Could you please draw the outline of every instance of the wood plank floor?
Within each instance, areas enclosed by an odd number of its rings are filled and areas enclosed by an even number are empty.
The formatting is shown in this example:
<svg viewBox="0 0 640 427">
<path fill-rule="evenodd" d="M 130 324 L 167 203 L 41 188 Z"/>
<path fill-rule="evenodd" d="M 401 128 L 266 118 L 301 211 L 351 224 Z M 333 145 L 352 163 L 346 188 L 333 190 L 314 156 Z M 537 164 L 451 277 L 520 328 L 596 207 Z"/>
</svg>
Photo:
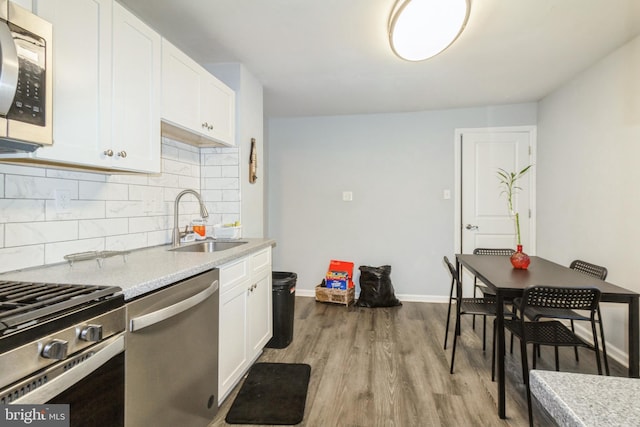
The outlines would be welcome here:
<svg viewBox="0 0 640 427">
<path fill-rule="evenodd" d="M 519 347 L 516 339 L 514 353 L 506 355 L 507 385 L 507 420 L 500 420 L 497 414 L 497 384 L 491 381 L 491 325 L 487 334 L 488 350 L 482 351 L 482 326 L 477 324 L 474 332 L 470 317 L 463 320 L 461 336 L 456 353 L 455 374 L 449 374 L 452 338 L 446 351 L 443 346 L 447 304 L 405 302 L 401 307 L 368 309 L 316 302 L 313 298 L 296 297 L 294 332 L 293 342 L 286 349 L 266 349 L 258 361 L 267 362 L 308 363 L 312 369 L 303 422 L 300 426 L 527 426 L 526 398 L 521 378 Z M 597 373 L 593 352 L 580 349 L 580 364 L 573 358 L 573 349 L 561 349 L 561 370 L 571 372 Z M 242 383 L 240 383 L 223 403 L 210 427 L 227 425 L 224 419 Z M 543 349 L 538 369 L 554 369 L 553 349 Z M 542 427 L 553 424 L 540 408 L 534 407 L 534 423 Z M 625 376 L 624 367 L 610 360 L 612 375 Z"/>
</svg>

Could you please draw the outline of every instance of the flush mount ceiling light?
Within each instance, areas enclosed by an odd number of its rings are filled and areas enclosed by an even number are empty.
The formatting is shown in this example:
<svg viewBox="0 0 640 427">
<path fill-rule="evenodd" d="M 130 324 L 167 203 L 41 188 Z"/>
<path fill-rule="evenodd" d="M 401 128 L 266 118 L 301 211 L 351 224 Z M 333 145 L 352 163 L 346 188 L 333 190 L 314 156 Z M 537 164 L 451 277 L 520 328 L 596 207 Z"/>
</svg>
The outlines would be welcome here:
<svg viewBox="0 0 640 427">
<path fill-rule="evenodd" d="M 469 0 L 398 0 L 395 5 L 390 17 L 389 26 L 389 35 L 391 47 L 395 54 L 401 58 L 410 61 L 420 61 L 433 57 L 444 50 L 453 43 L 462 31 L 467 21 L 469 14 Z"/>
</svg>

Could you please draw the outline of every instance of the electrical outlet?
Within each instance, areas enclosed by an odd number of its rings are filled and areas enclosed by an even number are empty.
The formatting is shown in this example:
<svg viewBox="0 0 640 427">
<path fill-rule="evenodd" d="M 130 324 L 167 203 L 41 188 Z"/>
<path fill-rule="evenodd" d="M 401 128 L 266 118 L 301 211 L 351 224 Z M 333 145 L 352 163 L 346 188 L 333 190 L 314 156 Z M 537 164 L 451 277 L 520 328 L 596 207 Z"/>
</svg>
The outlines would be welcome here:
<svg viewBox="0 0 640 427">
<path fill-rule="evenodd" d="M 71 195 L 69 190 L 56 189 L 54 192 L 57 213 L 70 213 L 70 201 Z"/>
</svg>

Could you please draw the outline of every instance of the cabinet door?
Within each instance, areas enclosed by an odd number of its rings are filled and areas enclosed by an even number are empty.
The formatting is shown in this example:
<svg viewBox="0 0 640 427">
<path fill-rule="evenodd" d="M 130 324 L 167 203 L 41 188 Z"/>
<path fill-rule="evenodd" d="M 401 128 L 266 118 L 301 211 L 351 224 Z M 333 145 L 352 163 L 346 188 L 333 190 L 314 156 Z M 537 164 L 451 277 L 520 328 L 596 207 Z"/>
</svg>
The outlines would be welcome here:
<svg viewBox="0 0 640 427">
<path fill-rule="evenodd" d="M 249 358 L 252 359 L 260 353 L 272 335 L 272 297 L 271 274 L 265 274 L 253 281 L 253 288 L 249 295 L 248 308 L 248 317 L 247 346 L 249 354 Z"/>
<path fill-rule="evenodd" d="M 161 36 L 117 3 L 114 3 L 113 24 L 113 105 L 112 140 L 108 149 L 113 151 L 113 158 L 112 168 L 131 171 L 150 172 L 160 172 L 160 103 L 161 81 Z"/>
<path fill-rule="evenodd" d="M 248 360 L 246 348 L 247 314 L 247 301 L 251 282 L 246 280 L 220 296 L 219 330 L 219 373 L 218 394 L 219 404 L 224 399 L 244 373 Z"/>
<path fill-rule="evenodd" d="M 162 44 L 162 118 L 166 121 L 183 128 L 201 133 L 204 129 L 200 120 L 201 95 L 200 82 L 203 71 L 198 64 L 170 43 L 163 39 Z"/>
<path fill-rule="evenodd" d="M 202 121 L 207 125 L 206 132 L 207 136 L 220 142 L 230 145 L 235 145 L 235 92 L 213 76 L 207 73 L 207 77 L 202 80 L 201 115 Z"/>
<path fill-rule="evenodd" d="M 40 149 L 34 153 L 34 157 L 45 160 L 59 161 L 67 163 L 105 167 L 110 164 L 110 159 L 103 155 L 104 148 L 111 139 L 110 117 L 111 95 L 111 52 L 112 0 L 39 0 L 34 3 L 34 13 L 53 24 L 53 62 L 54 68 L 53 99 L 54 111 L 53 136 L 54 144 Z"/>
</svg>

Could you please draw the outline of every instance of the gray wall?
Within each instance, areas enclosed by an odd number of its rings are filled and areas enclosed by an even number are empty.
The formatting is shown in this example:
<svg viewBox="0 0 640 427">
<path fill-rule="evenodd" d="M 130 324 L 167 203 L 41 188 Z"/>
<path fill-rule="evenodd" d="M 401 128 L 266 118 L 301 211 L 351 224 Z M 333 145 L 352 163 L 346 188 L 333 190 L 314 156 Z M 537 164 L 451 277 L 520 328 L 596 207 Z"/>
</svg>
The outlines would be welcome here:
<svg viewBox="0 0 640 427">
<path fill-rule="evenodd" d="M 637 246 L 640 239 L 640 200 L 638 188 L 640 181 L 640 81 L 640 38 L 636 38 L 579 75 L 539 103 L 537 184 L 538 192 L 538 254 L 567 266 L 574 259 L 581 259 L 606 266 L 610 272 L 607 281 L 640 293 Z M 618 305 L 605 305 L 604 320 L 609 353 L 627 358 L 627 311 Z"/>
<path fill-rule="evenodd" d="M 323 117 L 270 119 L 268 125 L 269 163 L 267 167 L 269 183 L 267 192 L 269 216 L 267 235 L 277 240 L 274 252 L 274 270 L 295 271 L 298 275 L 297 293 L 312 295 L 314 287 L 321 282 L 331 258 L 352 261 L 357 265 L 392 265 L 391 277 L 397 294 L 404 299 L 421 300 L 444 300 L 449 288 L 449 280 L 442 262 L 442 255 L 453 256 L 454 134 L 456 128 L 531 125 L 536 124 L 536 104 L 517 105 L 408 113 Z M 353 191 L 353 202 L 342 202 L 342 191 Z M 452 190 L 451 200 L 443 200 L 443 189 Z"/>
</svg>

